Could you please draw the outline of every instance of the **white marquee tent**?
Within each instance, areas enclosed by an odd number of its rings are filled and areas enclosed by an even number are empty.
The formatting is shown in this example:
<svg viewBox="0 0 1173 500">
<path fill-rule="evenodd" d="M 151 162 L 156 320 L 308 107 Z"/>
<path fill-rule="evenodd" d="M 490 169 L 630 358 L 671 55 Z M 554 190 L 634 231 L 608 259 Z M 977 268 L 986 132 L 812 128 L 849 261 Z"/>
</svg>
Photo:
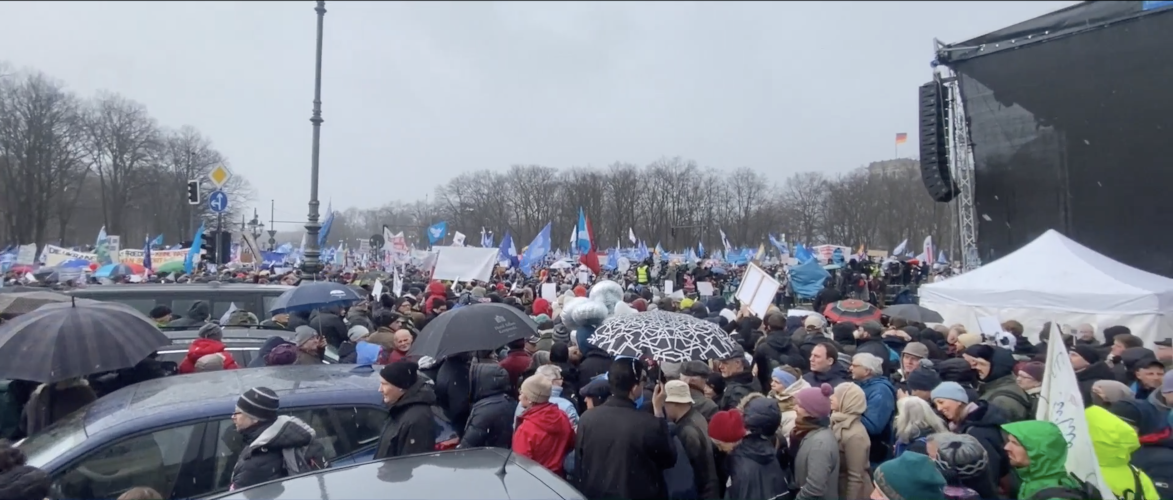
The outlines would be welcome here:
<svg viewBox="0 0 1173 500">
<path fill-rule="evenodd" d="M 1027 335 L 1035 342 L 1044 322 L 1051 321 L 1064 325 L 1093 324 L 1101 337 L 1103 328 L 1115 325 L 1124 325 L 1148 343 L 1173 336 L 1173 280 L 1128 266 L 1098 253 L 1053 230 L 1048 231 L 1020 249 L 978 269 L 944 281 L 923 286 L 920 290 L 920 304 L 941 314 L 947 323 L 963 323 L 969 331 L 978 332 L 978 317 L 996 317 L 999 321 L 1016 320 L 1023 324 Z"/>
</svg>

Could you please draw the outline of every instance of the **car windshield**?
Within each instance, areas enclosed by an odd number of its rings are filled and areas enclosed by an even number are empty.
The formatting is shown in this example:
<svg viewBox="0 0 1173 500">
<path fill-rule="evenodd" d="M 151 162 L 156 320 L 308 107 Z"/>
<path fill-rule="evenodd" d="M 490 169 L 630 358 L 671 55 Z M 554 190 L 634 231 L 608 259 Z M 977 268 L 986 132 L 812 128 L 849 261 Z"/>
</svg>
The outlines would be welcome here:
<svg viewBox="0 0 1173 500">
<path fill-rule="evenodd" d="M 27 464 L 31 466 L 41 468 L 65 452 L 83 443 L 87 438 L 84 426 L 86 411 L 75 411 L 68 416 L 36 434 L 20 442 L 18 446 L 27 458 Z"/>
</svg>

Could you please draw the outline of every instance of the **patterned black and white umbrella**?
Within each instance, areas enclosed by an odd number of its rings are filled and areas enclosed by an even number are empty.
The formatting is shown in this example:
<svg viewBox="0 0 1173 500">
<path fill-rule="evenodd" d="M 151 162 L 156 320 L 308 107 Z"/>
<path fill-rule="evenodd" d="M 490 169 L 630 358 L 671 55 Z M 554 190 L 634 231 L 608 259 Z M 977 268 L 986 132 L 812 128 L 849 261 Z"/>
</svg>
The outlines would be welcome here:
<svg viewBox="0 0 1173 500">
<path fill-rule="evenodd" d="M 684 314 L 658 311 L 612 317 L 603 323 L 589 340 L 591 344 L 615 356 L 638 356 L 649 353 L 656 361 L 676 363 L 695 360 L 724 359 L 732 354 L 736 345 L 733 339 L 716 324 Z"/>
<path fill-rule="evenodd" d="M 170 344 L 170 340 L 143 314 L 127 306 L 110 302 L 77 303 L 59 303 L 47 304 L 0 326 L 0 376 L 6 379 L 19 379 L 48 383 L 135 366 L 140 361 L 162 346 Z"/>
</svg>

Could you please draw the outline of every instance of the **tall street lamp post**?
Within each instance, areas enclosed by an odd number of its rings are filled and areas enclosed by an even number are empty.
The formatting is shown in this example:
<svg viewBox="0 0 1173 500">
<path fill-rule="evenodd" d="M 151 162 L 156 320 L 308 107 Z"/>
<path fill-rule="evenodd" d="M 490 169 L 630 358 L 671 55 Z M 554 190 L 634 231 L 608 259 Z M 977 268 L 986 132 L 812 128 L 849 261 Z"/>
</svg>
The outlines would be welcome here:
<svg viewBox="0 0 1173 500">
<path fill-rule="evenodd" d="M 324 269 L 320 261 L 320 250 L 318 242 L 320 228 L 319 217 L 318 185 L 319 180 L 320 127 L 323 120 L 321 116 L 321 79 L 323 30 L 324 16 L 326 12 L 324 0 L 318 0 L 315 10 L 317 14 L 317 30 L 315 80 L 315 84 L 312 116 L 310 120 L 313 127 L 311 171 L 311 191 L 310 195 L 308 220 L 305 226 L 307 233 L 307 241 L 302 269 L 303 273 L 314 275 Z"/>
</svg>

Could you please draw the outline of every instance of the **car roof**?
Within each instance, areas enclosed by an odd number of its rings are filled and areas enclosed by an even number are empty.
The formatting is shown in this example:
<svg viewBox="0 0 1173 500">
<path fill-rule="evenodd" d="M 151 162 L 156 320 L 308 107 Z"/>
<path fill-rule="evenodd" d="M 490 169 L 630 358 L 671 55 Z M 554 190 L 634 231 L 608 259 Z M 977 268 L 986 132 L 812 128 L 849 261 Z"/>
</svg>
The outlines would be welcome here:
<svg viewBox="0 0 1173 500">
<path fill-rule="evenodd" d="M 232 492 L 215 498 L 225 500 L 247 500 L 261 498 L 272 500 L 344 499 L 351 500 L 385 500 L 435 498 L 450 500 L 545 499 L 557 498 L 578 499 L 585 498 L 563 480 L 532 460 L 500 448 L 471 448 L 407 456 L 318 471 L 274 481 Z M 496 474 L 507 463 L 504 478 Z"/>
<path fill-rule="evenodd" d="M 281 408 L 323 405 L 382 405 L 382 399 L 378 392 L 379 378 L 377 372 L 368 366 L 344 365 L 285 366 L 236 369 L 170 376 L 146 381 L 126 387 L 100 398 L 85 409 L 85 430 L 88 437 L 115 427 L 130 425 L 135 428 L 148 427 L 154 424 L 135 421 L 146 419 L 163 424 L 178 421 L 216 417 L 231 414 L 240 395 L 251 387 L 268 387 L 279 395 Z"/>
<path fill-rule="evenodd" d="M 224 283 L 216 282 L 212 283 L 150 283 L 99 285 L 71 290 L 65 293 L 81 296 L 127 293 L 156 293 L 179 292 L 208 292 L 214 290 L 228 292 L 270 292 L 278 294 L 295 287 L 277 284 Z"/>
<path fill-rule="evenodd" d="M 234 339 L 258 339 L 262 341 L 271 337 L 276 336 L 285 338 L 291 336 L 293 332 L 283 328 L 275 327 L 271 328 L 255 326 L 225 326 L 221 328 L 223 342 L 229 343 Z M 173 341 L 180 340 L 193 340 L 199 338 L 199 330 L 187 328 L 179 329 L 171 329 L 165 326 L 161 328 L 164 335 Z"/>
</svg>

